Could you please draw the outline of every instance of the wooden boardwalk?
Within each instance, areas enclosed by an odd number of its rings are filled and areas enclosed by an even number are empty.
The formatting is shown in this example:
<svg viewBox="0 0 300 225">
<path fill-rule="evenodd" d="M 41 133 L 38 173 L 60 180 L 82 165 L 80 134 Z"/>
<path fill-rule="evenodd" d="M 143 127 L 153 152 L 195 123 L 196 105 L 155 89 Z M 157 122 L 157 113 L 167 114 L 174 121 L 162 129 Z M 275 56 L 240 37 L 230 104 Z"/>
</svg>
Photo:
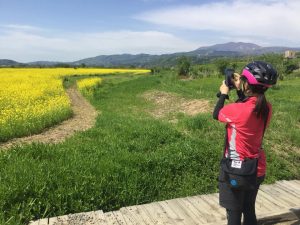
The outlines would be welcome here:
<svg viewBox="0 0 300 225">
<path fill-rule="evenodd" d="M 104 213 L 102 210 L 82 213 L 73 214 L 51 218 L 47 218 L 31 222 L 30 225 L 226 225 L 226 219 L 225 210 L 218 205 L 218 193 L 215 194 L 201 195 L 169 200 L 134 206 L 124 207 L 117 211 L 108 212 Z M 288 224 L 300 224 L 300 181 L 296 180 L 290 181 L 278 181 L 271 185 L 261 185 L 258 195 L 256 205 L 256 212 L 261 224 L 277 224 L 281 221 L 293 220 L 294 222 Z"/>
</svg>

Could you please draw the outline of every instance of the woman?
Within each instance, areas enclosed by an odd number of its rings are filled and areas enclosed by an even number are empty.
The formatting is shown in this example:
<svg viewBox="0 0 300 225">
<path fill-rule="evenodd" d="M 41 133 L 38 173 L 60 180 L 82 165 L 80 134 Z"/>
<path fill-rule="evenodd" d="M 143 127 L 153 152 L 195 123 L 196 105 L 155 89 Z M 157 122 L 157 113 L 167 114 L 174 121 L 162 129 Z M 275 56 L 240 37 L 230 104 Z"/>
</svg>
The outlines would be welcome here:
<svg viewBox="0 0 300 225">
<path fill-rule="evenodd" d="M 234 103 L 224 106 L 225 99 L 228 98 L 229 89 L 224 81 L 220 87 L 221 94 L 213 112 L 213 117 L 221 122 L 226 123 L 226 142 L 224 152 L 224 158 L 228 158 L 231 160 L 238 160 L 243 162 L 249 159 L 257 159 L 257 167 L 256 174 L 257 178 L 254 184 L 254 188 L 249 190 L 238 190 L 234 189 L 229 185 L 228 180 L 219 179 L 220 205 L 226 209 L 227 215 L 228 225 L 240 225 L 242 214 L 244 219 L 243 225 L 256 225 L 257 221 L 255 211 L 255 206 L 256 196 L 260 185 L 264 179 L 266 168 L 266 161 L 264 152 L 262 148 L 262 142 L 265 129 L 270 120 L 272 112 L 271 104 L 267 102 L 264 94 L 267 89 L 276 83 L 278 75 L 275 69 L 268 63 L 260 61 L 254 61 L 246 66 L 243 70 L 240 79 L 233 81 L 237 89 L 239 99 Z M 221 168 L 220 177 L 223 172 Z"/>
</svg>

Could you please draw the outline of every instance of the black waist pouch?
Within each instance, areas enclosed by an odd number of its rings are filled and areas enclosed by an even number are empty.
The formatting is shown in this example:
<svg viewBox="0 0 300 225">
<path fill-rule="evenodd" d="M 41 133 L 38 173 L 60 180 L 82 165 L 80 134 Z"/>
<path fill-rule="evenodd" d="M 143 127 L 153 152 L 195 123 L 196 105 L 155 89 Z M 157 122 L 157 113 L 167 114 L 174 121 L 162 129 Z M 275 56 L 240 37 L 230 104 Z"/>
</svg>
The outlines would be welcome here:
<svg viewBox="0 0 300 225">
<path fill-rule="evenodd" d="M 240 190 L 251 190 L 256 188 L 257 184 L 257 171 L 258 159 L 245 159 L 244 161 L 231 159 L 227 158 L 223 158 L 221 161 L 221 165 L 220 172 L 219 181 L 227 183 L 231 189 Z"/>
</svg>

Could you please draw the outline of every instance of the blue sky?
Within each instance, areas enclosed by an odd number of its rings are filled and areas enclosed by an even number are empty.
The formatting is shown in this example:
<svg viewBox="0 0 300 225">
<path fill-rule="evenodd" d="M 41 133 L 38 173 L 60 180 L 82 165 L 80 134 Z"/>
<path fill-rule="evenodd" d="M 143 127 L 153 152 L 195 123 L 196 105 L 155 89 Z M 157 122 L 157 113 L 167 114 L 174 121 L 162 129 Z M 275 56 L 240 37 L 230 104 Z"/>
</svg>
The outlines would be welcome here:
<svg viewBox="0 0 300 225">
<path fill-rule="evenodd" d="M 12 59 L 22 62 L 27 62 L 39 60 L 64 61 L 72 61 L 99 55 L 121 54 L 126 53 L 136 54 L 141 53 L 160 54 L 194 50 L 198 47 L 233 41 L 251 42 L 263 46 L 283 46 L 300 47 L 300 27 L 298 23 L 300 19 L 300 0 L 259 0 L 255 1 L 245 0 L 161 0 L 0 0 L 0 58 Z"/>
</svg>

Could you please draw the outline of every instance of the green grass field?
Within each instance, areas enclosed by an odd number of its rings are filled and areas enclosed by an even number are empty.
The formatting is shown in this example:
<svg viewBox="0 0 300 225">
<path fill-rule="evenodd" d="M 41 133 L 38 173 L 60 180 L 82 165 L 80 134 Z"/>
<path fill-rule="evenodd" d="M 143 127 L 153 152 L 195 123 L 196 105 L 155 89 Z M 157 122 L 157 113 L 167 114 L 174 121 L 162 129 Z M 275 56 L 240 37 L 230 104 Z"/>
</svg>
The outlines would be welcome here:
<svg viewBox="0 0 300 225">
<path fill-rule="evenodd" d="M 152 90 L 175 93 L 187 99 L 208 99 L 213 107 L 216 101 L 216 96 L 221 80 L 217 78 L 207 78 L 191 80 L 179 80 L 170 72 L 162 72 L 161 74 L 135 77 L 105 77 L 102 84 L 89 99 L 100 112 L 95 127 L 85 132 L 79 133 L 61 144 L 56 145 L 34 144 L 0 152 L 0 224 L 26 224 L 31 220 L 59 215 L 100 209 L 106 211 L 114 210 L 124 206 L 146 203 L 171 198 L 217 192 L 217 178 L 219 162 L 222 154 L 224 140 L 224 125 L 212 119 L 211 112 L 190 116 L 181 113 L 170 115 L 160 119 L 154 118 L 149 112 L 156 106 L 142 97 L 145 92 Z M 300 179 L 300 78 L 280 82 L 277 87 L 267 92 L 267 98 L 272 102 L 274 115 L 270 128 L 266 132 L 264 144 L 268 158 L 267 183 L 282 179 Z M 170 117 L 176 117 L 177 123 L 170 122 Z M 231 100 L 236 97 L 232 92 Z"/>
</svg>

